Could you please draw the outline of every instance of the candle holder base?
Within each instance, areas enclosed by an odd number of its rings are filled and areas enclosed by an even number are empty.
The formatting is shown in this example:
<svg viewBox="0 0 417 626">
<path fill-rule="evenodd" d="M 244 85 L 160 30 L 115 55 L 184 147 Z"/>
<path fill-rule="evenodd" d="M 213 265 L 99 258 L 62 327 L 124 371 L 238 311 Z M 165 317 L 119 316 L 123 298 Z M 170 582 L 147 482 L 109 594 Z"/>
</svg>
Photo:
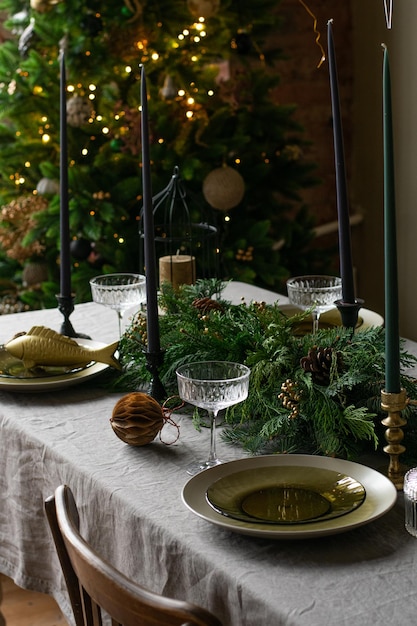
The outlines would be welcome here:
<svg viewBox="0 0 417 626">
<path fill-rule="evenodd" d="M 152 377 L 148 393 L 152 397 L 156 400 L 159 401 L 166 399 L 167 394 L 159 376 L 159 371 L 164 359 L 164 351 L 160 350 L 156 352 L 145 352 L 146 360 L 146 368 L 151 373 Z"/>
<path fill-rule="evenodd" d="M 403 490 L 404 474 L 405 468 L 399 463 L 399 456 L 405 451 L 405 447 L 401 443 L 404 436 L 402 428 L 408 422 L 401 416 L 401 411 L 404 410 L 407 404 L 407 396 L 405 388 L 398 393 L 391 393 L 381 390 L 381 408 L 389 414 L 380 422 L 386 427 L 385 436 L 388 445 L 383 448 L 384 452 L 388 454 L 390 458 L 387 475 L 399 491 Z"/>
<path fill-rule="evenodd" d="M 56 297 L 58 302 L 58 310 L 63 314 L 64 320 L 61 326 L 60 333 L 71 338 L 77 338 L 92 339 L 88 335 L 77 333 L 74 329 L 69 319 L 71 314 L 74 310 L 74 296 L 63 296 L 57 293 Z"/>
<path fill-rule="evenodd" d="M 340 313 L 342 319 L 342 323 L 345 328 L 351 328 L 353 333 L 357 325 L 359 309 L 363 307 L 364 300 L 360 299 L 356 299 L 354 303 L 349 303 L 342 300 L 337 300 L 335 303 Z"/>
</svg>

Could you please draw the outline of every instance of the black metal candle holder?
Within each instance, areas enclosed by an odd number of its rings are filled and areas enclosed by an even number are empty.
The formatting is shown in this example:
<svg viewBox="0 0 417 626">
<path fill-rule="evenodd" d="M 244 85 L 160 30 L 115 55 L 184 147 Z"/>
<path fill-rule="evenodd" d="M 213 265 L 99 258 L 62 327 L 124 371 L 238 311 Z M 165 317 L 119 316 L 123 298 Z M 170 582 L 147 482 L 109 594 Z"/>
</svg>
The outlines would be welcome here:
<svg viewBox="0 0 417 626">
<path fill-rule="evenodd" d="M 160 350 L 156 352 L 145 352 L 146 360 L 146 368 L 151 373 L 152 377 L 149 389 L 149 395 L 158 401 L 166 400 L 167 394 L 163 385 L 160 379 L 159 372 L 164 360 L 164 350 Z"/>
<path fill-rule="evenodd" d="M 69 318 L 71 314 L 74 310 L 74 296 L 62 296 L 61 294 L 57 294 L 56 296 L 58 303 L 58 310 L 63 314 L 64 320 L 61 326 L 60 333 L 63 335 L 73 338 L 77 338 L 92 339 L 88 335 L 77 333 L 74 329 Z"/>
<path fill-rule="evenodd" d="M 358 315 L 360 308 L 362 308 L 364 304 L 364 300 L 360 299 L 356 299 L 354 303 L 349 303 L 342 300 L 337 300 L 335 303 L 340 313 L 342 320 L 342 325 L 347 328 L 351 328 L 353 333 L 356 327 L 358 320 Z"/>
</svg>

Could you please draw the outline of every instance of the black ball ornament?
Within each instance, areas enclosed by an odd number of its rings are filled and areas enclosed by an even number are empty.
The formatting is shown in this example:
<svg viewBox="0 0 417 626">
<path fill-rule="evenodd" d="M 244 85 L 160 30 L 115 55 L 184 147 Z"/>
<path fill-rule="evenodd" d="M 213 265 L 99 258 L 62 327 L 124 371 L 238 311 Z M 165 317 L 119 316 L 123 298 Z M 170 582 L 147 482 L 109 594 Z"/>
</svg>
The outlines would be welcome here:
<svg viewBox="0 0 417 626">
<path fill-rule="evenodd" d="M 243 30 L 239 30 L 233 39 L 231 43 L 232 49 L 236 50 L 238 54 L 244 55 L 250 53 L 252 46 L 252 41 L 249 33 Z"/>
<path fill-rule="evenodd" d="M 103 29 L 103 22 L 101 16 L 94 13 L 88 13 L 81 19 L 81 24 L 82 28 L 88 32 L 91 37 L 96 37 Z"/>
<path fill-rule="evenodd" d="M 80 238 L 75 239 L 70 242 L 70 250 L 72 257 L 78 260 L 83 260 L 87 259 L 90 254 L 92 250 L 92 247 L 90 242 L 84 238 L 80 237 Z"/>
</svg>

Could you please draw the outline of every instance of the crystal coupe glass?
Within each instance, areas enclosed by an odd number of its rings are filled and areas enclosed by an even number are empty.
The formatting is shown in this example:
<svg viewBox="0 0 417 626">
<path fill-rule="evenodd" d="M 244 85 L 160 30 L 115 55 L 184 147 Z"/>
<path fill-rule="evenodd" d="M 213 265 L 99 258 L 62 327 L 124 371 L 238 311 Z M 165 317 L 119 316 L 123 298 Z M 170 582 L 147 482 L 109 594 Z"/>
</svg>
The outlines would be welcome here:
<svg viewBox="0 0 417 626">
<path fill-rule="evenodd" d="M 305 310 L 312 309 L 313 325 L 313 334 L 318 331 L 320 314 L 331 309 L 335 306 L 335 301 L 342 299 L 342 281 L 340 277 L 324 275 L 307 275 L 292 278 L 287 281 L 287 286 L 288 296 L 291 303 Z"/>
<path fill-rule="evenodd" d="M 246 399 L 248 394 L 250 370 L 244 365 L 238 363 L 223 361 L 201 361 L 182 365 L 176 370 L 179 394 L 182 400 L 196 406 L 207 410 L 210 418 L 210 451 L 207 459 L 195 462 L 187 467 L 187 473 L 193 475 L 203 470 L 221 463 L 217 456 L 216 449 L 216 418 L 219 411 L 241 402 Z"/>
<path fill-rule="evenodd" d="M 90 280 L 90 284 L 93 300 L 95 302 L 111 308 L 117 312 L 119 325 L 119 339 L 122 335 L 122 321 L 124 312 L 133 306 L 142 304 L 146 299 L 146 281 L 145 276 L 139 274 L 129 273 L 115 273 L 97 276 Z"/>
</svg>

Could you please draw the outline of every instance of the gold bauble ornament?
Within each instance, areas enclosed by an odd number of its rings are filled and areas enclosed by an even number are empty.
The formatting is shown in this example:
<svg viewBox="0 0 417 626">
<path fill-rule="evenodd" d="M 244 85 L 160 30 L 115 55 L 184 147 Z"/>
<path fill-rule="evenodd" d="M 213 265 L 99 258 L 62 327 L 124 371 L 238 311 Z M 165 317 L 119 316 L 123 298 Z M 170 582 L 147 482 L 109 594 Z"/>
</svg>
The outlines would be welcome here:
<svg viewBox="0 0 417 626">
<path fill-rule="evenodd" d="M 57 4 L 60 0 L 30 0 L 30 6 L 32 9 L 37 11 L 41 13 L 48 11 L 52 8 L 53 5 Z"/>
<path fill-rule="evenodd" d="M 203 194 L 207 202 L 214 208 L 223 211 L 227 211 L 238 205 L 242 201 L 245 190 L 245 184 L 243 179 L 238 171 L 229 166 L 217 168 L 208 174 L 203 182 Z"/>
<path fill-rule="evenodd" d="M 119 399 L 114 408 L 110 420 L 113 430 L 118 437 L 126 443 L 133 446 L 143 446 L 152 442 L 164 425 L 164 416 L 163 411 L 159 403 L 153 397 L 141 392 L 132 392 Z"/>
<path fill-rule="evenodd" d="M 187 5 L 189 10 L 194 17 L 197 18 L 201 17 L 207 19 L 211 17 L 216 14 L 220 6 L 220 0 L 187 0 Z"/>
</svg>

